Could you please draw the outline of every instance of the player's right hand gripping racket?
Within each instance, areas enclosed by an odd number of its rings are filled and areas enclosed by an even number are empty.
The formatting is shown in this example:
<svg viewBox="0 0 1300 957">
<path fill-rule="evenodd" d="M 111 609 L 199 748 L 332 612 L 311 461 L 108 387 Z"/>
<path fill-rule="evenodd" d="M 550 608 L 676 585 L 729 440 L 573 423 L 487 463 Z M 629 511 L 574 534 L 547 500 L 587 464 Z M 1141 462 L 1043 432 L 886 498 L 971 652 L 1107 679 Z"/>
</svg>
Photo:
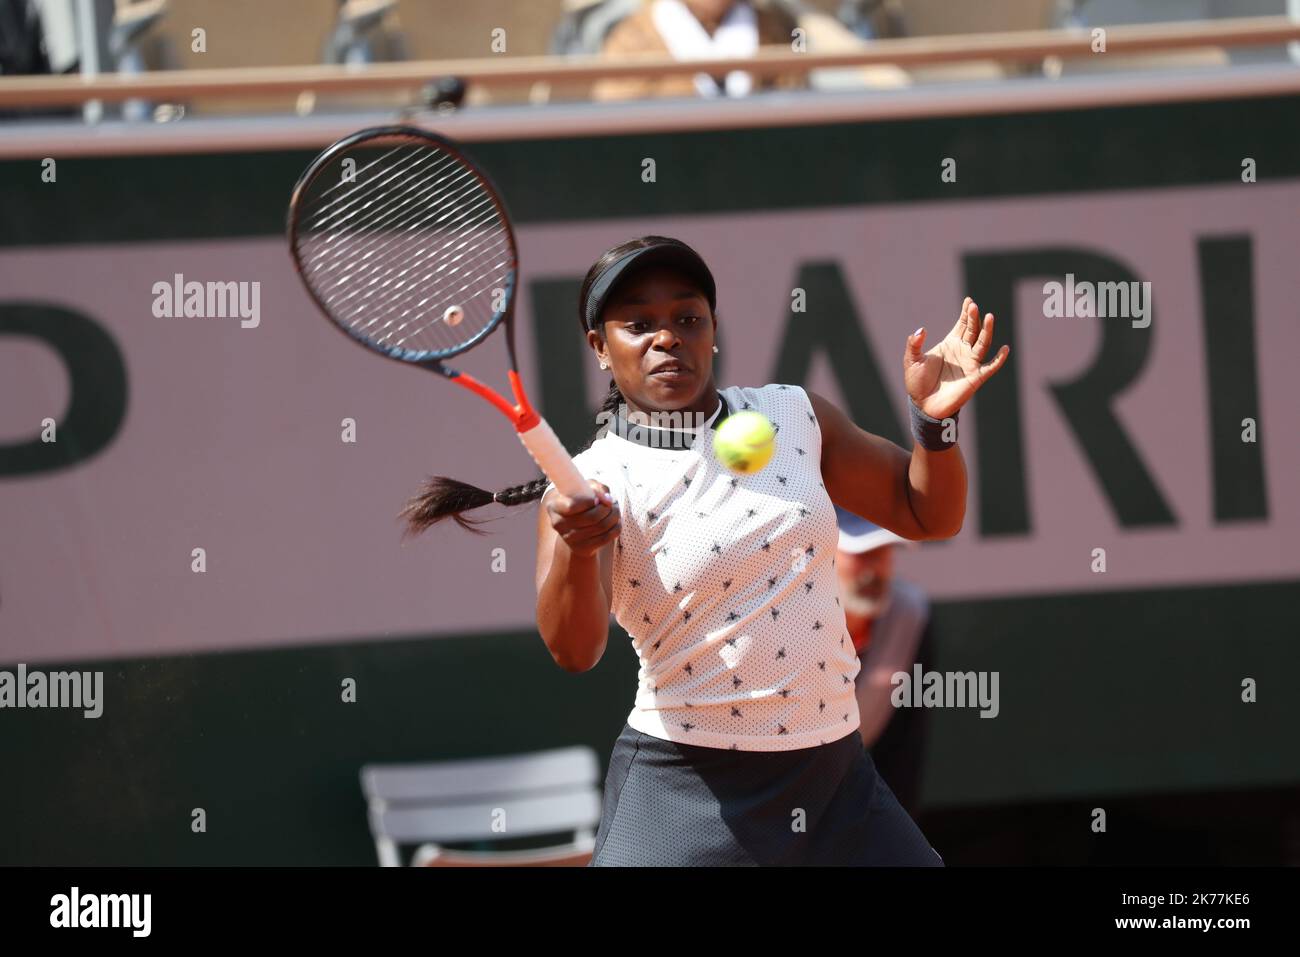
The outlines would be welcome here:
<svg viewBox="0 0 1300 957">
<path fill-rule="evenodd" d="M 311 163 L 295 185 L 288 211 L 288 238 L 298 273 L 323 314 L 356 341 L 382 355 L 439 373 L 487 400 L 510 419 L 528 452 L 560 491 L 571 498 L 590 493 L 590 486 L 550 427 L 530 405 L 518 371 L 514 345 L 513 308 L 518 275 L 517 245 L 504 203 L 487 176 L 448 139 L 417 128 L 392 126 L 364 129 L 331 145 Z M 444 361 L 481 343 L 499 324 L 505 327 L 513 403 L 473 377 L 444 365 Z"/>
</svg>

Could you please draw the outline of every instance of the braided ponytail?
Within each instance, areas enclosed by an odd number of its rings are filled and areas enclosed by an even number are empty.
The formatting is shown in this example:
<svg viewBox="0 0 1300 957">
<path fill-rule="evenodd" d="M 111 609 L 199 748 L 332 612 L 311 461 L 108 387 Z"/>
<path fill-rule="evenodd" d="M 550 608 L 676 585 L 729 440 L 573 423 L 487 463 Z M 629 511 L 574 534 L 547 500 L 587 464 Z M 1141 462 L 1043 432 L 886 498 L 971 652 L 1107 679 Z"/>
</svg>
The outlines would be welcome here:
<svg viewBox="0 0 1300 957">
<path fill-rule="evenodd" d="M 549 482 L 544 476 L 493 493 L 445 476 L 434 476 L 427 479 L 417 494 L 407 502 L 400 515 L 406 522 L 406 535 L 417 535 L 449 516 L 465 530 L 482 534 L 475 526 L 485 520 L 468 519 L 462 513 L 496 502 L 510 507 L 540 500 Z M 586 315 L 586 306 L 592 286 L 604 272 L 631 251 L 650 246 L 669 244 L 684 248 L 698 259 L 698 255 L 681 241 L 661 236 L 643 236 L 620 244 L 608 250 L 592 264 L 581 285 L 577 306 L 578 319 L 585 336 L 603 328 L 602 322 Z M 615 380 L 611 378 L 609 390 L 602 403 L 598 420 L 608 422 L 619 407 L 625 400 Z M 715 306 L 712 278 L 708 276 L 707 294 L 711 309 Z M 583 448 L 588 448 L 602 432 L 599 428 Z"/>
<path fill-rule="evenodd" d="M 545 476 L 493 493 L 461 481 L 444 476 L 430 476 L 417 494 L 408 501 L 399 516 L 406 521 L 406 536 L 418 535 L 445 518 L 450 517 L 463 528 L 476 534 L 484 534 L 477 526 L 487 519 L 469 519 L 461 513 L 496 502 L 508 506 L 522 505 L 541 499 L 549 481 Z M 615 380 L 611 378 L 609 389 L 597 417 L 599 421 L 609 421 L 603 413 L 613 413 L 624 400 Z M 602 431 L 598 428 L 583 448 L 589 448 Z"/>
</svg>

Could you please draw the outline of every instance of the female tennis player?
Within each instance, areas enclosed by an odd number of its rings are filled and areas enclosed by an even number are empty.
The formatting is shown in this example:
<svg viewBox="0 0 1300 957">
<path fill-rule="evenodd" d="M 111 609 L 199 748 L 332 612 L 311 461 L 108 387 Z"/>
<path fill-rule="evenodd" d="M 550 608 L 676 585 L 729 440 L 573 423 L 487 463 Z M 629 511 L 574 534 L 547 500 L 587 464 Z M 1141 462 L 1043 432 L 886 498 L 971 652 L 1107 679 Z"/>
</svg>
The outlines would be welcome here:
<svg viewBox="0 0 1300 957">
<path fill-rule="evenodd" d="M 858 428 L 831 402 L 794 384 L 717 388 L 711 371 L 717 325 L 715 280 L 699 255 L 679 240 L 649 235 L 611 248 L 588 271 L 579 294 L 579 319 L 600 367 L 613 373 L 601 416 L 608 423 L 575 459 L 593 494 L 569 499 L 543 479 L 493 493 L 437 477 L 405 512 L 414 531 L 448 516 L 471 528 L 460 512 L 495 501 L 513 505 L 538 499 L 538 630 L 558 665 L 573 673 L 593 668 L 606 648 L 611 612 L 631 638 L 640 661 L 638 695 L 611 755 L 592 865 L 939 865 L 943 862 L 876 772 L 859 735 L 854 679 L 859 666 L 840 604 L 834 567 L 838 505 L 910 540 L 947 538 L 959 532 L 964 517 L 967 477 L 954 430 L 958 411 L 1008 358 L 1008 345 L 985 363 L 995 322 L 967 298 L 949 335 L 925 353 L 923 327 L 907 338 L 903 365 L 914 441 L 911 453 Z M 777 428 L 777 448 L 769 464 L 751 475 L 730 473 L 712 455 L 713 433 L 723 419 L 742 408 L 761 411 Z"/>
</svg>

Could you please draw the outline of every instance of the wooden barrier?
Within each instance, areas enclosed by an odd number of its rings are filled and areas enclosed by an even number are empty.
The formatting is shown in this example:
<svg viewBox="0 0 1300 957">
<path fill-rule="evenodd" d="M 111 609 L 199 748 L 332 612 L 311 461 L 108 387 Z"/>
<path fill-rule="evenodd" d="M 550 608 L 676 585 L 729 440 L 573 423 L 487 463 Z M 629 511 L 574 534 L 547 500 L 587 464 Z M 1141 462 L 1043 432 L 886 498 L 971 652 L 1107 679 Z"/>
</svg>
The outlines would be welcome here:
<svg viewBox="0 0 1300 957">
<path fill-rule="evenodd" d="M 1049 57 L 1078 57 L 1271 44 L 1300 40 L 1300 23 L 1283 16 L 1105 28 L 1106 54 L 1092 53 L 1092 30 L 1030 31 L 872 41 L 859 51 L 815 54 L 794 52 L 782 45 L 762 48 L 753 58 L 680 61 L 656 53 L 614 60 L 599 56 L 561 58 L 546 56 L 423 61 L 378 64 L 357 68 L 345 66 L 269 67 L 166 71 L 132 75 L 101 75 L 89 81 L 76 77 L 20 77 L 0 79 L 0 108 L 77 104 L 88 100 L 117 101 L 135 98 L 172 102 L 200 96 L 263 97 L 297 93 L 334 94 L 418 89 L 436 76 L 458 76 L 471 86 L 506 86 L 539 82 L 593 81 L 599 78 L 721 72 L 739 68 L 760 76 L 829 68 L 879 65 L 912 66 L 953 64 L 977 60 L 1030 62 Z"/>
</svg>

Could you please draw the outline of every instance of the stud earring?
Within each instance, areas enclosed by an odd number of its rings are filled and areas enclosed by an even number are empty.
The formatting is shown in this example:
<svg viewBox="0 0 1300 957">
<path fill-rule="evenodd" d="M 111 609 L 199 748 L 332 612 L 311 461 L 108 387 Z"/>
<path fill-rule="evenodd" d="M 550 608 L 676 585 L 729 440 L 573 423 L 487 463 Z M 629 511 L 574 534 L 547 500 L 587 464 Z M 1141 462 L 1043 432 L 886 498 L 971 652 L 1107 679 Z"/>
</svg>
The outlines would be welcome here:
<svg viewBox="0 0 1300 957">
<path fill-rule="evenodd" d="M 607 364 L 603 361 L 601 361 L 599 365 L 599 366 L 601 370 L 605 370 L 607 368 Z"/>
<path fill-rule="evenodd" d="M 713 353 L 718 353 L 719 349 L 717 345 L 714 345 L 712 349 Z"/>
</svg>

